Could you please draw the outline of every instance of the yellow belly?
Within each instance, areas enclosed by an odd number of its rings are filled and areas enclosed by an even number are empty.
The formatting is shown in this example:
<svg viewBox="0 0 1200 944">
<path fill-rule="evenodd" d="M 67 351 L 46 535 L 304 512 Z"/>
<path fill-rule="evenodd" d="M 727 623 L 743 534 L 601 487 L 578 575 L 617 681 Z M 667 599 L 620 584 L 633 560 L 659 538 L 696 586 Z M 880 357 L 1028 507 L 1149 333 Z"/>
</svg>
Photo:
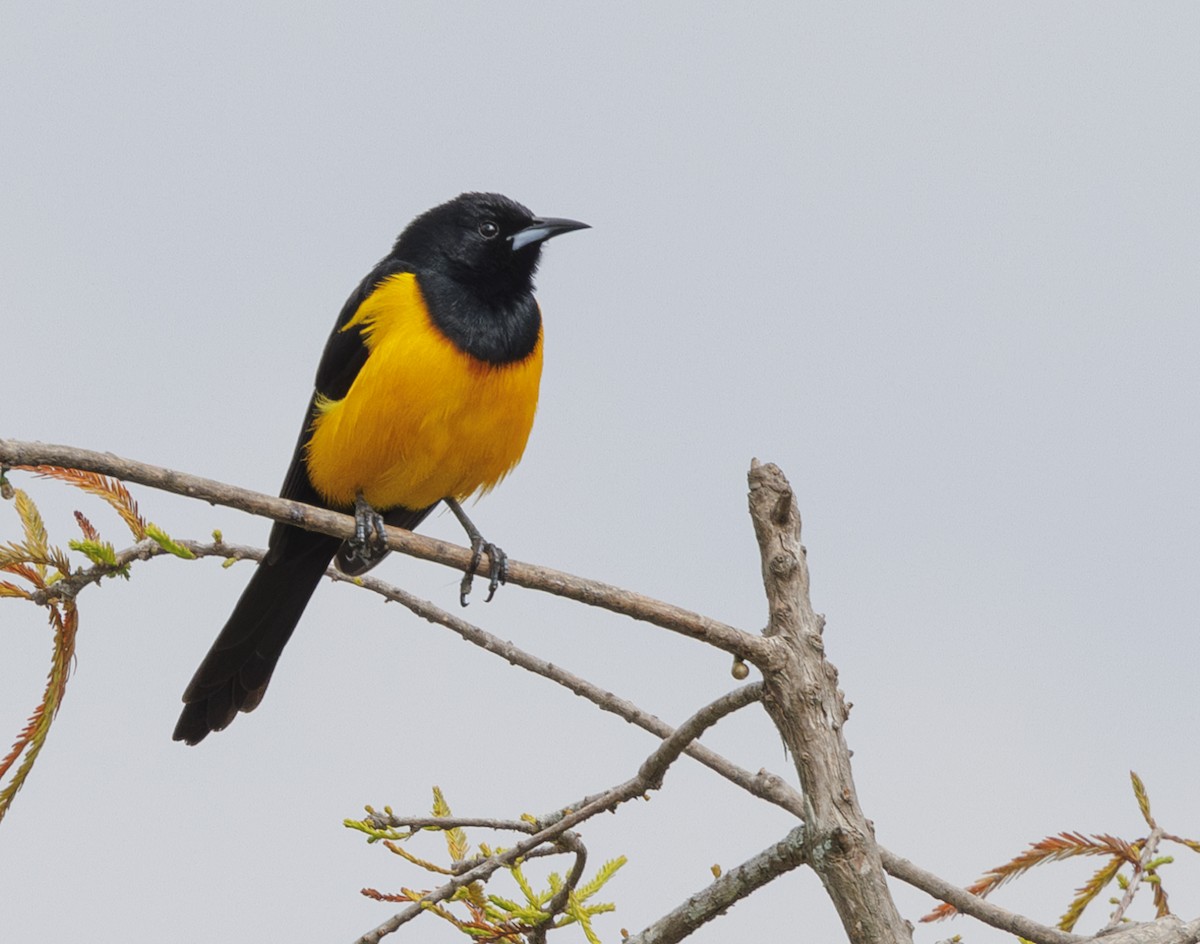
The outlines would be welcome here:
<svg viewBox="0 0 1200 944">
<path fill-rule="evenodd" d="M 458 500 L 493 487 L 518 463 L 526 445 L 536 409 L 542 364 L 541 336 L 533 352 L 520 362 L 493 366 L 462 353 L 432 325 L 413 274 L 392 275 L 366 300 L 343 330 L 362 325 L 369 356 L 343 399 L 319 402 L 306 457 L 310 478 L 317 491 L 333 505 L 350 505 L 360 491 L 377 510 L 401 506 L 421 509 L 449 496 Z"/>
</svg>

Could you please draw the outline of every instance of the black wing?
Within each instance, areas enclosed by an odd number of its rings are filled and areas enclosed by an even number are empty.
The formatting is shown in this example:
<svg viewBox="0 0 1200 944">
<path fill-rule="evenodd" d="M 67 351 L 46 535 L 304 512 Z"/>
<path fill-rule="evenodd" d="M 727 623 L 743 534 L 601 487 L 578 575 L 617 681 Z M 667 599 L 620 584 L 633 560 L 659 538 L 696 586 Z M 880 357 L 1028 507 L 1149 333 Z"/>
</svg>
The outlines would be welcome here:
<svg viewBox="0 0 1200 944">
<path fill-rule="evenodd" d="M 316 373 L 314 389 L 281 491 L 281 497 L 325 507 L 329 507 L 310 482 L 304 458 L 304 452 L 315 416 L 316 397 L 338 400 L 345 396 L 366 360 L 368 353 L 360 325 L 343 332 L 343 327 L 353 318 L 362 304 L 387 277 L 411 270 L 411 266 L 399 260 L 389 257 L 381 261 L 360 283 L 347 300 L 327 341 Z M 273 530 L 271 545 L 274 552 L 276 534 Z"/>
</svg>

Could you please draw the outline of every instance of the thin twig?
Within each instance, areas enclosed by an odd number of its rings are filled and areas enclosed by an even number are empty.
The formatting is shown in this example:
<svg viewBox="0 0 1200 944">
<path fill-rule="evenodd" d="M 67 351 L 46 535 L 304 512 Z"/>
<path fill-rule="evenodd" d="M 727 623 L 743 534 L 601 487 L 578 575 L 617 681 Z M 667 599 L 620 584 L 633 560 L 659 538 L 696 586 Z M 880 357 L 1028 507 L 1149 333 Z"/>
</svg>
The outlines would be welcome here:
<svg viewBox="0 0 1200 944">
<path fill-rule="evenodd" d="M 590 701 L 602 710 L 612 713 L 662 739 L 670 737 L 676 731 L 671 725 L 634 704 L 559 666 L 525 651 L 510 641 L 503 640 L 451 612 L 371 575 L 355 578 L 348 577 L 331 568 L 327 573 L 333 580 L 355 583 L 405 607 L 421 618 L 449 629 L 466 641 L 502 658 L 511 664 L 547 679 Z M 764 770 L 754 775 L 701 744 L 693 743 L 684 752 L 753 795 L 783 808 L 803 819 L 803 800 L 800 794 L 776 774 Z"/>
<path fill-rule="evenodd" d="M 374 812 L 365 817 L 367 821 L 377 828 L 410 829 L 414 833 L 424 830 L 433 830 L 444 831 L 457 828 L 480 828 L 501 831 L 512 831 L 526 833 L 532 833 L 537 830 L 531 822 L 520 820 L 508 820 L 491 818 L 451 816 L 439 817 L 402 817 Z"/>
<path fill-rule="evenodd" d="M 1077 935 L 1044 925 L 1008 910 L 948 882 L 928 871 L 880 846 L 880 854 L 886 871 L 894 877 L 926 892 L 936 899 L 951 904 L 961 913 L 971 915 L 982 922 L 1039 944 L 1073 944 L 1085 939 Z"/>
<path fill-rule="evenodd" d="M 571 829 L 559 836 L 558 845 L 574 854 L 574 862 L 561 888 L 546 905 L 547 920 L 533 930 L 531 944 L 544 944 L 547 932 L 554 918 L 566 908 L 571 894 L 577 887 L 582 878 L 587 861 L 587 850 L 577 833 Z"/>
<path fill-rule="evenodd" d="M 1164 835 L 1164 830 L 1156 825 L 1152 829 L 1142 849 L 1137 861 L 1133 866 L 1131 877 L 1123 895 L 1110 920 L 1099 933 L 1103 934 L 1113 931 L 1123 923 L 1125 913 L 1131 905 L 1144 876 L 1146 864 L 1152 860 Z"/>
</svg>

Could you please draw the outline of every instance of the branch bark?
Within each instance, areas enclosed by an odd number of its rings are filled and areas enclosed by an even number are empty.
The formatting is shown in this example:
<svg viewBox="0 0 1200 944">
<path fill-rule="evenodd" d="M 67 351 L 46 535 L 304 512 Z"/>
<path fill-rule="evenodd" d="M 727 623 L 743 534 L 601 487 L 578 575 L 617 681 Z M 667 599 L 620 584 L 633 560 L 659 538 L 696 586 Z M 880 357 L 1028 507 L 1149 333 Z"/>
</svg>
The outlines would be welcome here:
<svg viewBox="0 0 1200 944">
<path fill-rule="evenodd" d="M 1107 934 L 1097 935 L 1097 939 L 1102 940 L 1106 944 L 1196 944 L 1200 939 L 1200 918 L 1186 923 L 1174 915 L 1170 915 L 1151 922 L 1146 922 L 1125 927 Z"/>
<path fill-rule="evenodd" d="M 642 931 L 626 939 L 622 944 L 673 944 L 687 937 L 705 923 L 721 915 L 739 901 L 779 876 L 800 866 L 806 861 L 804 849 L 804 826 L 797 826 L 783 839 L 721 876 L 705 889 L 691 896 L 682 904 Z"/>
<path fill-rule="evenodd" d="M 881 859 L 887 872 L 894 877 L 927 893 L 934 899 L 952 904 L 962 914 L 971 916 L 988 925 L 1040 944 L 1074 944 L 1086 938 L 1045 925 L 1010 911 L 949 882 L 880 846 Z"/>
<path fill-rule="evenodd" d="M 217 481 L 113 455 L 69 446 L 0 439 L 0 469 L 46 465 L 85 470 L 217 504 L 342 538 L 353 537 L 354 521 L 352 516 L 239 488 Z M 651 623 L 708 644 L 757 665 L 769 652 L 760 637 L 704 616 L 621 588 L 548 568 L 509 559 L 506 582 L 531 589 L 540 590 Z M 406 530 L 390 527 L 386 529 L 388 548 L 463 571 L 471 564 L 470 550 Z M 486 573 L 487 559 L 477 563 L 477 572 Z"/>
<path fill-rule="evenodd" d="M 765 705 L 794 760 L 805 798 L 805 853 L 829 894 L 852 944 L 878 944 L 912 941 L 911 928 L 898 912 L 891 898 L 874 833 L 859 805 L 851 773 L 850 754 L 841 730 L 849 712 L 836 686 L 837 670 L 824 658 L 823 621 L 811 608 L 806 553 L 800 542 L 801 521 L 794 495 L 783 473 L 775 465 L 753 461 L 749 475 L 749 505 L 760 550 L 770 613 L 766 636 L 778 652 L 764 669 Z"/>
</svg>

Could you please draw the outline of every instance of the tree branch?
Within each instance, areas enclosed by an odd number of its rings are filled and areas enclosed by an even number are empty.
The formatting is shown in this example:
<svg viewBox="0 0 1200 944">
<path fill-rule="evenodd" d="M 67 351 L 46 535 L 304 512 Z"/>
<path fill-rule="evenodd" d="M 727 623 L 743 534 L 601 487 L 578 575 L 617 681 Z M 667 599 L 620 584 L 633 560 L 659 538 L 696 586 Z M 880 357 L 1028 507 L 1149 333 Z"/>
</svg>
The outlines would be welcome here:
<svg viewBox="0 0 1200 944">
<path fill-rule="evenodd" d="M 466 817 L 450 815 L 442 817 L 428 816 L 398 817 L 392 814 L 382 818 L 377 814 L 371 814 L 368 818 L 375 824 L 381 827 L 409 830 L 411 836 L 422 830 L 446 831 L 459 828 L 479 828 L 500 831 L 512 831 L 531 834 L 537 830 L 529 821 L 475 817 Z"/>
<path fill-rule="evenodd" d="M 602 710 L 612 713 L 662 739 L 670 738 L 677 730 L 666 722 L 632 703 L 559 666 L 540 658 L 462 618 L 379 578 L 368 575 L 352 579 L 331 568 L 327 575 L 336 580 L 354 583 L 402 605 L 421 618 L 449 629 L 466 641 L 502 658 L 511 664 L 547 679 L 590 701 Z M 753 795 L 783 808 L 799 818 L 804 817 L 802 796 L 778 775 L 765 770 L 753 774 L 699 743 L 692 743 L 685 749 L 685 753 Z"/>
<path fill-rule="evenodd" d="M 626 939 L 622 944 L 674 944 L 691 934 L 702 925 L 722 914 L 739 901 L 779 876 L 800 866 L 806 861 L 804 849 L 804 826 L 797 826 L 783 839 L 721 876 L 703 890 L 693 895 L 672 911 L 640 932 Z"/>
<path fill-rule="evenodd" d="M 48 465 L 86 470 L 232 508 L 344 539 L 353 536 L 354 520 L 351 516 L 225 484 L 217 481 L 100 452 L 68 446 L 0 439 L 0 469 Z M 771 653 L 760 637 L 704 616 L 621 588 L 548 568 L 509 559 L 506 582 L 557 595 L 644 621 L 709 644 L 756 665 Z M 387 527 L 387 548 L 463 571 L 472 561 L 469 549 L 401 529 Z M 477 565 L 477 572 L 486 572 L 486 558 Z"/>
<path fill-rule="evenodd" d="M 1101 940 L 1105 944 L 1196 944 L 1200 939 L 1200 919 L 1185 923 L 1173 914 L 1150 922 L 1135 924 L 1107 934 L 1097 935 L 1096 940 Z"/>
<path fill-rule="evenodd" d="M 587 850 L 576 832 L 570 830 L 559 836 L 559 845 L 576 856 L 573 865 L 560 889 L 547 904 L 545 911 L 548 917 L 544 923 L 534 929 L 531 935 L 531 944 L 544 944 L 553 919 L 567 907 L 570 896 L 579 885 L 587 860 Z"/>
<path fill-rule="evenodd" d="M 1157 825 L 1152 825 L 1151 831 L 1132 870 L 1132 874 L 1124 893 L 1109 921 L 1102 930 L 1101 934 L 1113 931 L 1123 923 L 1125 914 L 1132 903 L 1145 874 L 1145 866 L 1153 860 L 1165 831 Z"/>
<path fill-rule="evenodd" d="M 751 515 L 761 552 L 763 577 L 771 613 L 766 638 L 778 648 L 780 657 L 763 669 L 766 692 L 764 703 L 794 759 L 805 799 L 805 842 L 807 857 L 833 901 L 851 944 L 888 944 L 911 941 L 911 931 L 892 901 L 871 827 L 859 806 L 852 777 L 849 751 L 841 730 L 849 712 L 836 686 L 836 669 L 824 659 L 823 620 L 811 608 L 805 551 L 800 542 L 801 519 L 790 485 L 776 465 L 753 462 L 749 474 Z"/>
<path fill-rule="evenodd" d="M 961 914 L 967 914 L 989 925 L 1039 944 L 1072 944 L 1086 939 L 1077 935 L 1047 926 L 1010 911 L 950 883 L 880 846 L 880 855 L 886 871 L 893 876 L 925 892 L 935 899 L 952 904 Z"/>
</svg>

